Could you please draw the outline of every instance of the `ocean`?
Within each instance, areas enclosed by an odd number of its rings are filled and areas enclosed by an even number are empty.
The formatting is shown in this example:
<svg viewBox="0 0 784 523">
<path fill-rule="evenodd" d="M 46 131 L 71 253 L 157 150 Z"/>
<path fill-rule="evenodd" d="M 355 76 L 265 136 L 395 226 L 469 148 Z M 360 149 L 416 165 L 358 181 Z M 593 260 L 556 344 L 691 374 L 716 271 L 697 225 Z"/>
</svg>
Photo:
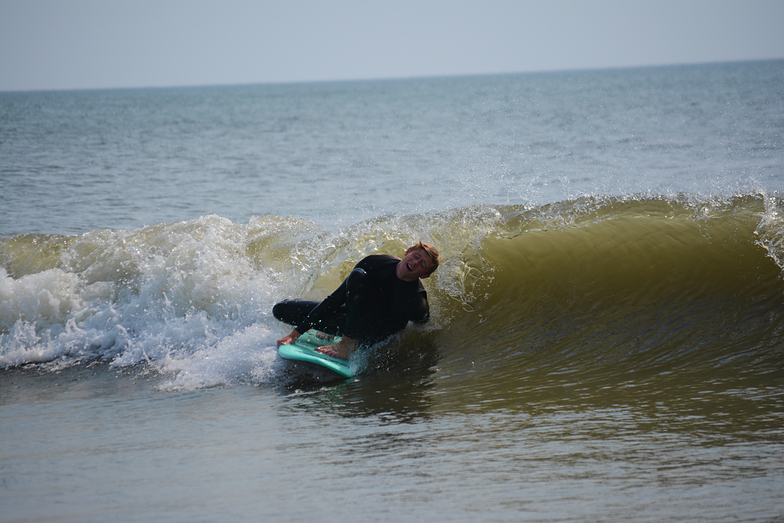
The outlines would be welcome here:
<svg viewBox="0 0 784 523">
<path fill-rule="evenodd" d="M 277 521 L 784 522 L 784 60 L 771 61 L 465 77 L 178 88 L 0 93 L 0 521 Z M 274 343 L 291 329 L 272 318 L 271 306 L 288 297 L 324 298 L 369 253 L 399 254 L 422 239 L 440 250 L 442 266 L 425 282 L 432 318 L 352 357 L 358 376 L 344 381 L 311 374 L 277 357 Z"/>
</svg>

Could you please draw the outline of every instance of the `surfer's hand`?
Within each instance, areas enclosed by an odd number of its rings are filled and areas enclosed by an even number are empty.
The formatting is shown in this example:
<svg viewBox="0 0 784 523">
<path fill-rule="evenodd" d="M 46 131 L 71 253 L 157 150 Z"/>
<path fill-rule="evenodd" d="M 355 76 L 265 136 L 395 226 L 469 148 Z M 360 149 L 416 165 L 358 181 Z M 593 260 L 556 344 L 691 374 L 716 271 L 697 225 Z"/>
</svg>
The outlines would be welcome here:
<svg viewBox="0 0 784 523">
<path fill-rule="evenodd" d="M 282 345 L 286 345 L 294 343 L 300 336 L 300 332 L 293 330 L 290 334 L 281 339 L 277 340 L 277 347 L 280 347 Z"/>
</svg>

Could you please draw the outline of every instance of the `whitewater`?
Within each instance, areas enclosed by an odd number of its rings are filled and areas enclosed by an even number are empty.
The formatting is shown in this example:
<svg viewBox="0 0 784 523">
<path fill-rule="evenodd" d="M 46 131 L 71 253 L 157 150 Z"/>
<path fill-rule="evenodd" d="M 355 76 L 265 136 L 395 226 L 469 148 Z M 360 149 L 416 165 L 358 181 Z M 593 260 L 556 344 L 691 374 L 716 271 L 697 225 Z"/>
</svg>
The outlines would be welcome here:
<svg viewBox="0 0 784 523">
<path fill-rule="evenodd" d="M 2 521 L 97 521 L 257 519 L 352 521 L 619 521 L 776 521 L 784 516 L 784 366 L 784 61 L 769 61 L 618 70 L 361 82 L 0 94 L 0 405 Z M 432 320 L 351 357 L 360 374 L 352 380 L 316 379 L 277 357 L 274 342 L 288 330 L 270 315 L 275 302 L 294 297 L 321 299 L 337 287 L 361 258 L 372 253 L 399 255 L 420 239 L 438 246 L 443 264 L 426 282 Z"/>
</svg>

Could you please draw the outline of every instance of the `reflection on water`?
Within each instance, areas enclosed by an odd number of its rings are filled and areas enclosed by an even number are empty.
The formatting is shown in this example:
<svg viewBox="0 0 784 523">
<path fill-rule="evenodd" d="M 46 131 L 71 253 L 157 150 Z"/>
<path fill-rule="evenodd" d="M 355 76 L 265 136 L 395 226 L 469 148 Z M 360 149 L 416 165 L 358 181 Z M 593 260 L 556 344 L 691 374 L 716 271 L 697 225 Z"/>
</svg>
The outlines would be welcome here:
<svg viewBox="0 0 784 523">
<path fill-rule="evenodd" d="M 535 521 L 568 520 L 583 521 L 586 513 L 596 520 L 624 518 L 648 521 L 731 521 L 733 513 L 751 521 L 779 516 L 784 508 L 779 500 L 784 467 L 780 452 L 782 441 L 782 386 L 770 387 L 767 394 L 733 388 L 739 384 L 713 383 L 711 388 L 686 386 L 656 393 L 646 386 L 632 387 L 628 382 L 617 389 L 569 384 L 527 397 L 523 394 L 486 401 L 458 390 L 444 391 L 432 375 L 408 390 L 386 376 L 344 383 L 327 389 L 287 395 L 283 412 L 297 435 L 311 434 L 307 451 L 319 455 L 319 463 L 334 467 L 332 481 L 371 504 L 413 503 L 425 513 L 454 514 L 456 519 L 468 521 L 464 514 L 475 509 L 502 519 L 523 515 Z M 304 427 L 296 423 L 308 419 Z"/>
<path fill-rule="evenodd" d="M 772 521 L 782 516 L 784 383 L 777 373 L 700 380 L 698 375 L 649 375 L 531 374 L 526 382 L 512 382 L 496 368 L 469 371 L 450 362 L 437 338 L 425 333 L 415 340 L 423 352 L 410 351 L 409 339 L 369 358 L 370 371 L 351 380 L 297 389 L 287 382 L 170 393 L 154 390 L 161 377 L 140 366 L 118 373 L 100 365 L 42 373 L 35 368 L 5 370 L 0 381 L 3 448 L 0 463 L 8 473 L 0 498 L 16 515 L 21 506 L 9 500 L 31 487 L 60 504 L 44 502 L 28 515 L 78 521 L 81 508 L 104 497 L 112 500 L 105 513 L 151 517 L 176 499 L 177 508 L 168 508 L 182 520 L 205 517 L 200 502 L 206 499 L 231 504 L 233 514 L 304 521 L 316 514 L 326 522 L 369 520 L 506 521 L 600 521 Z M 80 486 L 65 497 L 56 494 L 68 476 Z M 111 485 L 122 485 L 124 496 L 113 495 Z M 209 478 L 199 474 L 203 466 L 214 472 Z M 162 483 L 187 486 L 183 489 L 162 487 Z"/>
<path fill-rule="evenodd" d="M 432 336 L 410 333 L 405 344 L 396 339 L 388 345 L 371 351 L 365 358 L 365 372 L 354 378 L 333 382 L 332 386 L 326 386 L 319 382 L 304 381 L 309 375 L 300 375 L 298 379 L 288 379 L 282 389 L 285 393 L 296 392 L 290 398 L 289 408 L 309 412 L 329 412 L 348 417 L 374 417 L 386 423 L 405 422 L 415 422 L 428 417 L 432 402 L 433 377 L 438 359 L 438 349 Z"/>
</svg>

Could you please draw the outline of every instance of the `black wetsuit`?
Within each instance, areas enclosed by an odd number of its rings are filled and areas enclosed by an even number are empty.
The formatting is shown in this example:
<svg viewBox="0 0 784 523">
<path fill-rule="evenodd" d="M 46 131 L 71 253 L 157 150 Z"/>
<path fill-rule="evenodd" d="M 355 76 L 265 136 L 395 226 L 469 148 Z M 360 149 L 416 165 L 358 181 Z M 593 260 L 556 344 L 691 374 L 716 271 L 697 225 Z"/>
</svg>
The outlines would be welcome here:
<svg viewBox="0 0 784 523">
<path fill-rule="evenodd" d="M 409 282 L 401 280 L 396 276 L 396 267 L 401 259 L 388 255 L 371 255 L 360 261 L 346 280 L 331 294 L 321 302 L 300 299 L 283 301 L 273 306 L 273 315 L 281 321 L 293 325 L 301 335 L 313 327 L 329 334 L 343 335 L 363 343 L 370 344 L 377 342 L 403 329 L 409 321 L 424 323 L 429 319 L 429 309 L 426 292 L 420 280 Z"/>
</svg>

